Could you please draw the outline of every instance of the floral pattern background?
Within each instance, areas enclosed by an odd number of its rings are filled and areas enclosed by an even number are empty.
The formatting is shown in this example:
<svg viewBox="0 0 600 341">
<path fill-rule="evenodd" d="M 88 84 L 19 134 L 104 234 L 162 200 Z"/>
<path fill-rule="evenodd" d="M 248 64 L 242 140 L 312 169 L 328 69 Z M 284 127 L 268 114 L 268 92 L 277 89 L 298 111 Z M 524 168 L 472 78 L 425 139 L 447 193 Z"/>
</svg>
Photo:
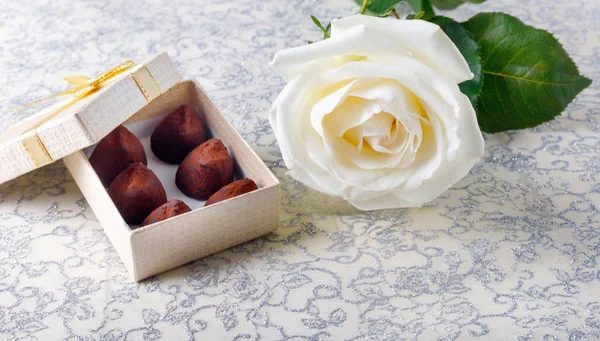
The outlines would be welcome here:
<svg viewBox="0 0 600 341">
<path fill-rule="evenodd" d="M 84 198 L 60 161 L 0 186 L 0 339 L 5 340 L 416 340 L 600 340 L 600 55 L 600 1 L 490 0 L 482 5 L 466 5 L 446 15 L 462 20 L 479 11 L 505 11 L 556 35 L 594 85 L 579 96 L 558 119 L 535 129 L 486 136 L 486 157 L 467 177 L 425 208 L 360 213 L 337 199 L 322 196 L 287 177 L 266 113 L 285 82 L 266 66 L 277 50 L 320 38 L 308 15 L 326 20 L 352 14 L 358 9 L 352 0 L 237 1 L 227 0 L 118 1 L 114 0 L 65 1 L 4 1 L 0 9 L 0 128 L 4 129 L 34 111 L 10 112 L 12 108 L 63 89 L 62 76 L 76 74 L 93 75 L 128 58 L 140 61 L 163 50 L 169 51 L 184 76 L 199 79 L 237 128 L 282 181 L 281 226 L 277 232 L 143 281 L 132 282 Z"/>
</svg>

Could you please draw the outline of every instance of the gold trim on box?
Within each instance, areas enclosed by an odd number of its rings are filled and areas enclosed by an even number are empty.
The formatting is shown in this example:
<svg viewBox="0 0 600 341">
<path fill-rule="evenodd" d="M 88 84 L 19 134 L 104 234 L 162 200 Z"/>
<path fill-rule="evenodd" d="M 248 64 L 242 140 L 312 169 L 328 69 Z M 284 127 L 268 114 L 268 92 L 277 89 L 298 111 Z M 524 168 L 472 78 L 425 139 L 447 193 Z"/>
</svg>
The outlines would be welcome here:
<svg viewBox="0 0 600 341">
<path fill-rule="evenodd" d="M 162 92 L 158 84 L 153 76 L 146 66 L 144 66 L 131 75 L 132 77 L 140 89 L 142 93 L 148 102 L 159 96 Z"/>
<path fill-rule="evenodd" d="M 24 148 L 27 152 L 35 167 L 38 168 L 50 163 L 54 161 L 45 146 L 40 139 L 39 135 L 34 131 L 27 131 L 22 135 L 21 140 L 22 144 Z"/>
<path fill-rule="evenodd" d="M 26 108 L 51 99 L 63 96 L 72 95 L 73 97 L 71 100 L 56 110 L 48 113 L 40 121 L 30 128 L 24 131 L 21 135 L 21 143 L 36 168 L 40 167 L 55 161 L 51 156 L 47 148 L 41 139 L 37 132 L 38 128 L 74 104 L 96 92 L 98 90 L 110 80 L 130 69 L 136 64 L 133 61 L 129 60 L 104 72 L 99 76 L 93 79 L 86 76 L 80 76 L 64 77 L 65 81 L 75 86 L 74 87 L 59 93 L 40 100 L 38 100 L 16 109 L 12 112 Z"/>
<path fill-rule="evenodd" d="M 133 61 L 129 60 L 104 72 L 99 76 L 93 79 L 86 76 L 80 76 L 64 77 L 65 81 L 75 86 L 74 87 L 60 93 L 38 100 L 16 109 L 12 111 L 17 111 L 60 96 L 72 95 L 74 98 L 56 110 L 49 113 L 33 126 L 22 133 L 20 139 L 23 147 L 36 168 L 38 168 L 55 161 L 51 156 L 47 148 L 41 139 L 37 132 L 38 128 L 74 104 L 96 92 L 110 80 L 132 68 L 135 64 Z M 148 102 L 159 96 L 162 92 L 156 80 L 146 66 L 142 66 L 141 68 L 131 75 L 142 93 Z"/>
</svg>

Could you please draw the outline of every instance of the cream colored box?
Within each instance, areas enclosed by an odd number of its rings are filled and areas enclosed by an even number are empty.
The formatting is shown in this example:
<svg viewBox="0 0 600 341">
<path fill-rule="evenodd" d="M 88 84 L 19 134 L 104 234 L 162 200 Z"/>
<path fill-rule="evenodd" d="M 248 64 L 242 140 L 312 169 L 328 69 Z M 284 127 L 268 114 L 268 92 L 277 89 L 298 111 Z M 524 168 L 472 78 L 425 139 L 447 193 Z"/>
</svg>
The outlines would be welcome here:
<svg viewBox="0 0 600 341">
<path fill-rule="evenodd" d="M 142 121 L 151 121 L 157 125 L 159 117 L 186 103 L 192 104 L 210 128 L 213 135 L 219 137 L 229 149 L 238 169 L 258 184 L 258 190 L 206 207 L 199 202 L 175 192 L 165 176 L 171 174 L 174 185 L 176 166 L 158 163 L 152 166 L 151 151 L 145 145 L 150 167 L 161 179 L 167 190 L 168 199 L 181 198 L 194 210 L 155 224 L 132 230 L 122 218 L 89 162 L 85 151 L 79 151 L 62 159 L 65 163 L 133 278 L 138 281 L 224 249 L 269 233 L 277 229 L 279 225 L 279 181 L 232 126 L 195 81 L 183 81 L 159 96 L 125 122 L 126 126 L 134 126 Z M 144 136 L 137 136 L 146 140 L 151 131 L 146 128 Z"/>
<path fill-rule="evenodd" d="M 162 53 L 139 65 L 127 61 L 92 78 L 80 76 L 66 78 L 74 86 L 66 92 L 72 98 L 44 108 L 38 113 L 8 129 L 0 135 L 0 184 L 62 158 L 134 280 L 140 280 L 268 233 L 279 227 L 279 181 L 229 123 L 196 81 L 181 81 L 181 77 L 168 54 Z M 221 139 L 235 160 L 237 178 L 247 177 L 253 179 L 258 186 L 258 190 L 205 207 L 204 202 L 185 197 L 174 184 L 177 165 L 169 165 L 157 159 L 150 149 L 149 138 L 154 128 L 164 116 L 183 104 L 192 104 L 211 130 L 212 135 Z M 182 199 L 191 207 L 193 211 L 142 228 L 132 229 L 124 221 L 89 162 L 87 157 L 96 144 L 120 124 L 125 124 L 144 144 L 149 168 L 156 173 L 166 190 L 168 199 Z"/>
</svg>

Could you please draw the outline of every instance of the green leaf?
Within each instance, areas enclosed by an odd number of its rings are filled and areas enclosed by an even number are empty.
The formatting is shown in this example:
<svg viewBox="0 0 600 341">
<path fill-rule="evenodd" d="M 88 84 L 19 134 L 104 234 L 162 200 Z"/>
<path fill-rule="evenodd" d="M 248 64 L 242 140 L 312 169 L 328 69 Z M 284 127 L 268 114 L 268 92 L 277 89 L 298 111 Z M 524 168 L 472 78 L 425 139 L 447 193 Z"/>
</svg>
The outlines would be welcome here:
<svg viewBox="0 0 600 341">
<path fill-rule="evenodd" d="M 403 1 L 404 0 L 371 0 L 368 5 L 367 8 L 370 12 L 377 14 L 382 14 L 388 12 L 390 12 L 388 15 L 392 13 L 390 11 L 394 6 Z"/>
<path fill-rule="evenodd" d="M 311 15 L 311 18 L 313 22 L 324 34 L 324 39 L 330 38 L 329 29 L 330 31 L 330 23 L 328 24 L 327 29 L 323 27 L 321 23 L 315 16 Z"/>
<path fill-rule="evenodd" d="M 414 11 L 415 13 L 424 12 L 422 19 L 426 20 L 431 18 L 436 15 L 431 4 L 429 0 L 407 0 L 408 3 Z"/>
<path fill-rule="evenodd" d="M 422 18 L 423 17 L 425 13 L 424 11 L 419 11 L 421 12 L 416 13 L 411 19 L 417 20 Z"/>
<path fill-rule="evenodd" d="M 366 10 L 363 14 L 375 16 L 379 16 L 386 17 L 392 14 L 392 11 L 395 5 L 405 0 L 370 0 L 367 5 Z M 356 3 L 362 6 L 364 0 L 355 0 Z"/>
<path fill-rule="evenodd" d="M 455 8 L 465 3 L 469 3 L 480 4 L 486 1 L 487 0 L 430 0 L 432 5 L 439 9 L 444 10 L 450 10 Z"/>
<path fill-rule="evenodd" d="M 480 48 L 483 71 L 483 84 L 476 108 L 479 125 L 482 130 L 491 133 L 533 127 L 550 120 L 559 115 L 576 96 L 580 92 L 591 84 L 591 80 L 579 74 L 577 67 L 558 41 L 548 32 L 528 26 L 516 18 L 502 13 L 480 13 L 461 25 L 472 33 Z"/>
<path fill-rule="evenodd" d="M 365 15 L 379 17 L 383 18 L 388 17 L 395 12 L 393 8 L 383 13 L 378 14 L 371 12 L 370 12 L 367 8 L 363 14 Z"/>
<path fill-rule="evenodd" d="M 429 20 L 431 22 L 437 24 L 455 44 L 467 62 L 471 71 L 474 75 L 474 79 L 459 84 L 460 89 L 470 100 L 475 109 L 477 98 L 482 87 L 482 67 L 481 58 L 479 52 L 479 48 L 471 33 L 461 26 L 461 24 L 449 18 L 441 16 L 437 16 Z"/>
<path fill-rule="evenodd" d="M 330 22 L 327 26 L 327 28 L 324 28 L 321 23 L 315 16 L 311 15 L 311 18 L 313 22 L 324 34 L 324 39 L 330 38 L 330 36 L 329 32 L 330 30 L 331 24 Z"/>
<path fill-rule="evenodd" d="M 394 8 L 390 8 L 390 9 L 384 12 L 377 15 L 379 17 L 388 17 L 394 13 Z"/>
</svg>

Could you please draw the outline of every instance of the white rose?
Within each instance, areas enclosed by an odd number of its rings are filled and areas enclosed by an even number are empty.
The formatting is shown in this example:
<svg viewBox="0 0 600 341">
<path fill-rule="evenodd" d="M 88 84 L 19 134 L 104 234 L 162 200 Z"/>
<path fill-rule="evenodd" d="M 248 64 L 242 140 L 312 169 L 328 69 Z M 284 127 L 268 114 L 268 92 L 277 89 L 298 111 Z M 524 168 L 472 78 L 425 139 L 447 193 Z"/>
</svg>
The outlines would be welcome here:
<svg viewBox="0 0 600 341">
<path fill-rule="evenodd" d="M 484 143 L 472 105 L 456 84 L 472 78 L 468 65 L 454 44 L 437 25 L 419 20 L 398 20 L 357 15 L 332 21 L 331 38 L 311 44 L 281 51 L 276 54 L 271 66 L 289 82 L 273 104 L 269 118 L 281 149 L 284 161 L 292 177 L 321 192 L 342 197 L 358 208 L 364 210 L 403 207 L 417 207 L 434 199 L 467 174 L 483 155 Z"/>
</svg>

